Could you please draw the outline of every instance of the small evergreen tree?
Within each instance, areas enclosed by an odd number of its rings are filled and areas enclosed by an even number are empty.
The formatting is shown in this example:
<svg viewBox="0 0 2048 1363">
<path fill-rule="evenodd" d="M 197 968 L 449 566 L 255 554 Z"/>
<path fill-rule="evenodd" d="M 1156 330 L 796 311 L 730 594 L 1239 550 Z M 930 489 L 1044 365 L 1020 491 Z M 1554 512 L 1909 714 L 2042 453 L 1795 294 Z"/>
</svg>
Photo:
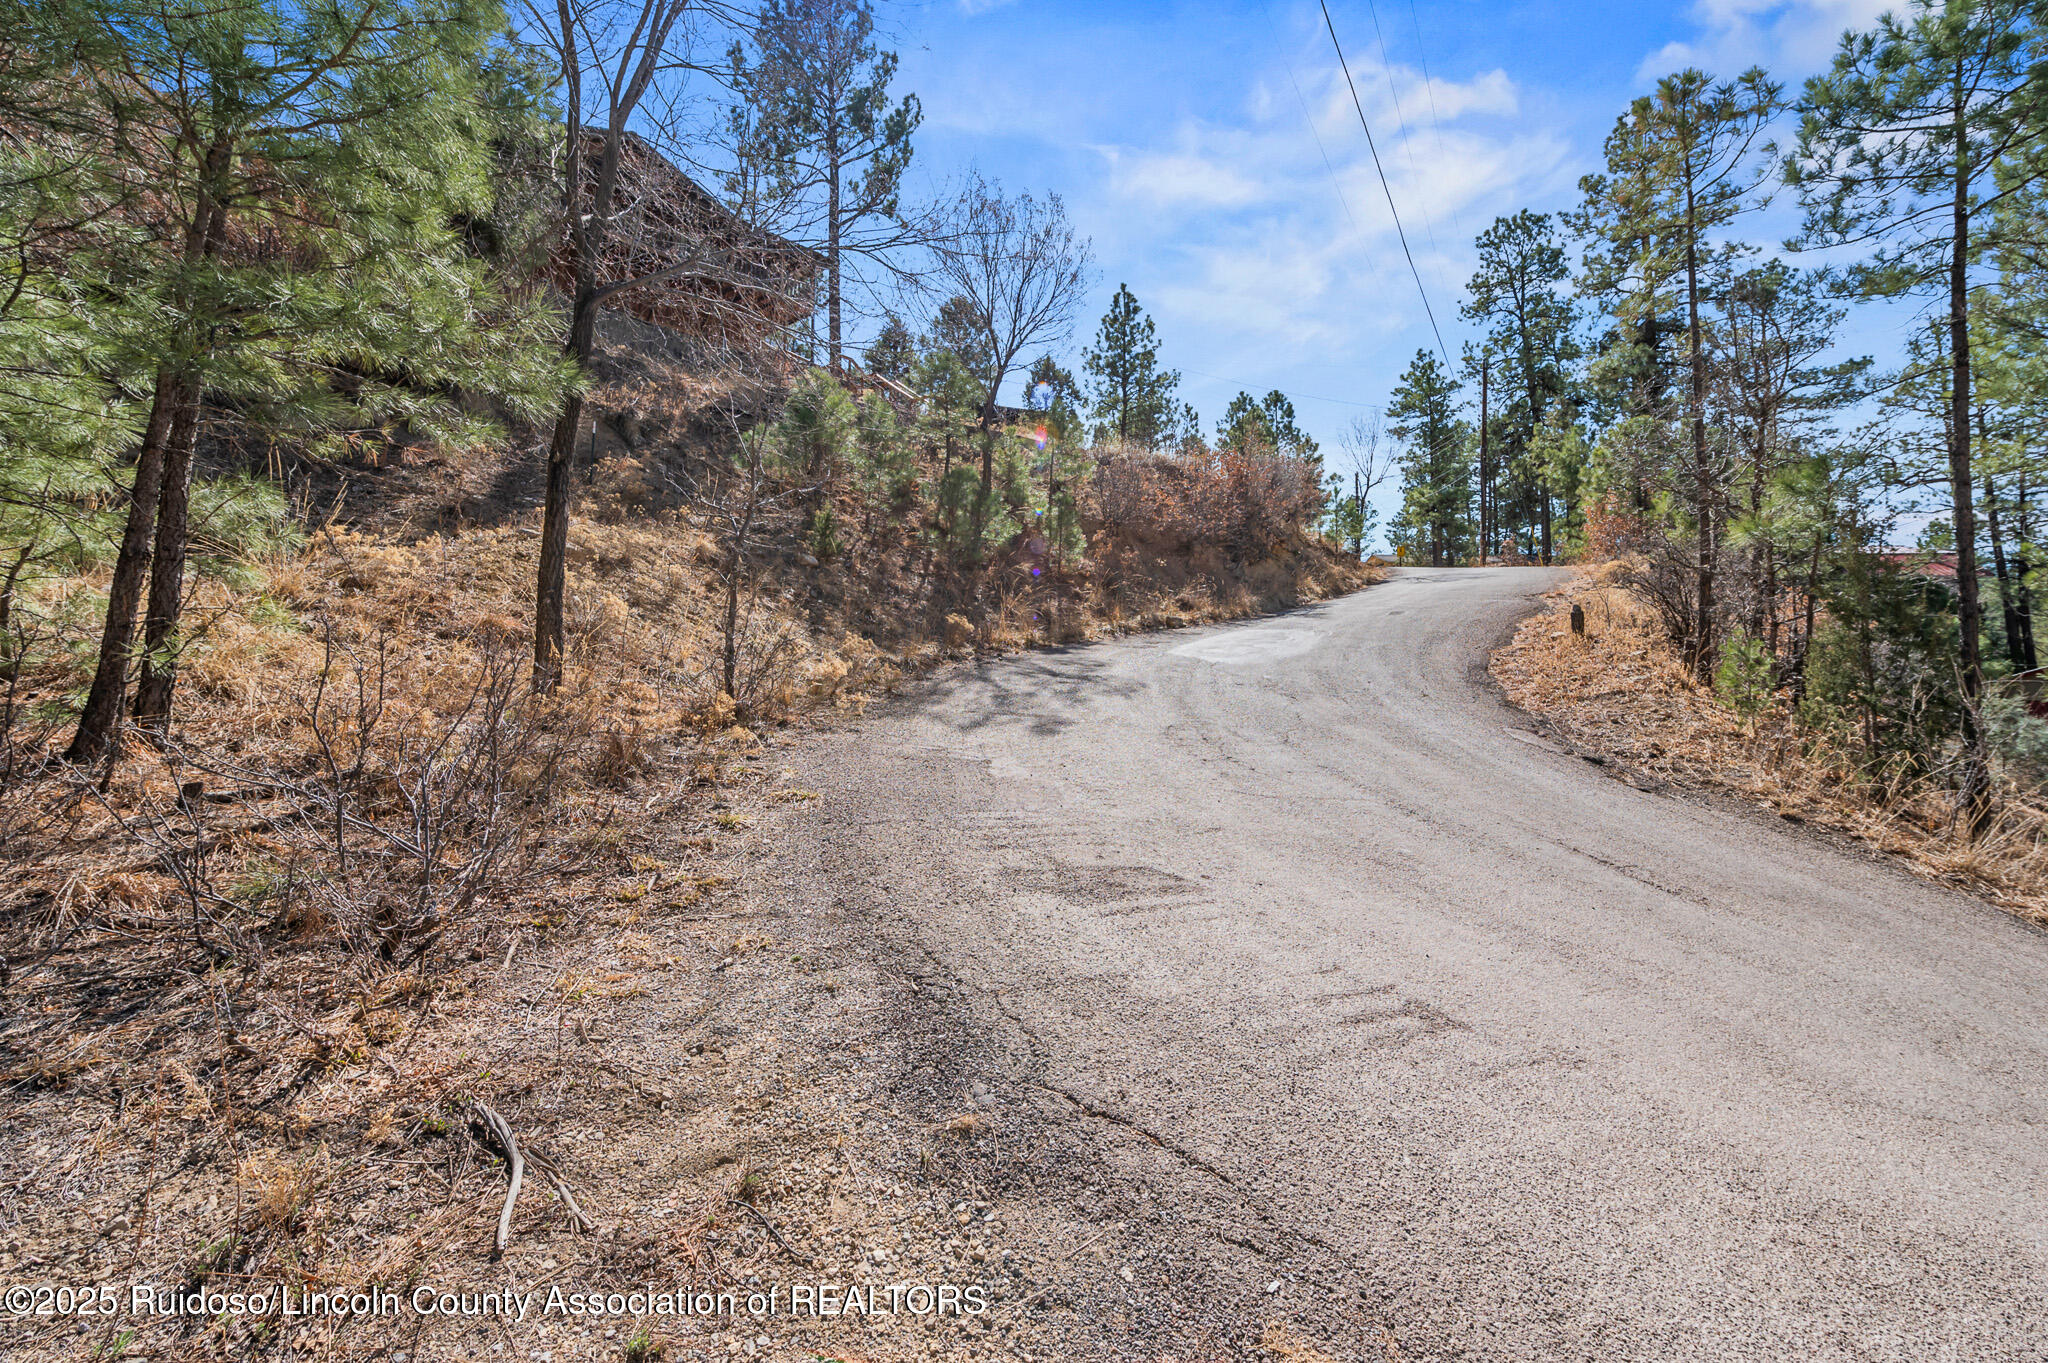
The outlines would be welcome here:
<svg viewBox="0 0 2048 1363">
<path fill-rule="evenodd" d="M 1169 440 L 1176 415 L 1175 395 L 1180 379 L 1179 372 L 1160 369 L 1157 361 L 1158 343 L 1155 327 L 1126 284 L 1120 286 L 1100 324 L 1095 344 L 1085 353 L 1084 366 L 1092 381 L 1091 415 L 1097 419 L 1096 437 L 1151 448 Z"/>
<path fill-rule="evenodd" d="M 1299 427 L 1294 406 L 1281 390 L 1271 390 L 1263 400 L 1254 400 L 1248 392 L 1240 391 L 1228 406 L 1217 428 L 1219 443 L 1238 448 L 1262 446 L 1280 454 L 1305 459 L 1317 466 L 1319 482 L 1320 456 L 1318 444 Z"/>
<path fill-rule="evenodd" d="M 1455 395 L 1459 387 L 1428 350 L 1418 350 L 1392 395 L 1387 408 L 1388 430 L 1409 446 L 1403 465 L 1403 518 L 1416 534 L 1418 555 L 1426 555 L 1432 567 L 1453 563 L 1464 554 L 1469 528 L 1470 464 L 1463 425 L 1456 417 Z"/>
<path fill-rule="evenodd" d="M 900 382 L 908 379 L 917 357 L 915 339 L 901 318 L 892 312 L 888 314 L 885 326 L 863 353 L 862 360 L 868 372 Z"/>
<path fill-rule="evenodd" d="M 974 301 L 964 295 L 955 294 L 944 301 L 934 314 L 930 331 L 923 342 L 926 352 L 942 351 L 950 355 L 978 379 L 988 367 L 990 346 L 987 329 Z"/>
</svg>

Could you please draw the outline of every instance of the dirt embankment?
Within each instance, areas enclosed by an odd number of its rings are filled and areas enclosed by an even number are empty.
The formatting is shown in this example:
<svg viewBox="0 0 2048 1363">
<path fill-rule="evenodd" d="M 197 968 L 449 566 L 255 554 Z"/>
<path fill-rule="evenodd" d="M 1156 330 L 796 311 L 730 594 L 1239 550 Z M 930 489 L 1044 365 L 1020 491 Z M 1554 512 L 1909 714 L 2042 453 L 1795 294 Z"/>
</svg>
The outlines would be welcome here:
<svg viewBox="0 0 2048 1363">
<path fill-rule="evenodd" d="M 1136 1207 L 1074 1191 L 1086 1144 L 986 1087 L 929 1018 L 945 987 L 838 903 L 795 903 L 779 869 L 818 794 L 791 784 L 783 753 L 914 676 L 989 647 L 1012 648 L 1239 616 L 1357 588 L 1371 575 L 1308 539 L 1252 565 L 1171 545 L 1126 545 L 1065 567 L 1056 625 L 1019 595 L 999 602 L 979 631 L 957 613 L 899 610 L 919 566 L 903 544 L 875 559 L 812 563 L 797 540 L 766 543 L 749 586 L 756 689 L 743 710 L 715 686 L 726 550 L 713 517 L 674 490 L 698 448 L 686 422 L 665 431 L 645 408 L 615 411 L 571 533 L 569 668 L 559 694 L 534 699 L 523 686 L 538 532 L 516 451 L 438 455 L 364 474 L 352 518 L 196 590 L 177 726 L 162 750 L 136 745 L 107 780 L 49 762 L 88 652 L 56 649 L 15 678 L 12 783 L 0 791 L 0 1122 L 0 1282 L 82 1289 L 115 1311 L 0 1314 L 5 1358 L 856 1359 L 1108 1356 L 1163 1336 L 1132 1301 L 1168 1268 L 1137 1259 Z M 665 1288 L 738 1295 L 739 1312 L 419 1315 L 412 1294 L 545 1294 Z M 138 1283 L 191 1292 L 396 1293 L 403 1307 L 369 1317 L 137 1312 L 131 1293 Z M 978 1286 L 986 1311 L 874 1310 L 846 1311 L 845 1290 Z M 104 598 L 103 573 L 38 583 L 35 610 L 88 636 Z M 493 1246 L 509 1170 L 483 1107 L 501 1117 L 520 1147 L 525 1176 L 502 1258 Z M 1173 1338 L 1215 1338 L 1202 1357 L 1256 1353 L 1254 1323 L 1194 1321 Z M 843 1315 L 792 1320 L 787 1289 L 797 1282 L 837 1287 Z M 780 1285 L 781 1315 L 748 1316 L 747 1292 Z M 1283 1328 L 1275 1356 L 1311 1358 Z"/>
<path fill-rule="evenodd" d="M 2031 919 L 2048 923 L 2048 812 L 2027 792 L 2009 790 L 1990 832 L 1974 842 L 1959 836 L 1954 801 L 1931 783 L 1885 782 L 1864 771 L 1851 754 L 1800 728 L 1786 703 L 1776 701 L 1752 719 L 1743 719 L 1691 676 L 1647 605 L 1629 591 L 1621 564 L 1591 566 L 1556 594 L 1554 608 L 1528 618 L 1510 645 L 1494 654 L 1490 669 L 1512 703 L 1544 720 L 1555 736 L 1642 786 L 1664 783 L 1731 794 L 1790 821 L 1847 835 L 1929 877 L 1956 885 Z M 1570 627 L 1574 605 L 1585 615 L 1583 635 Z"/>
</svg>

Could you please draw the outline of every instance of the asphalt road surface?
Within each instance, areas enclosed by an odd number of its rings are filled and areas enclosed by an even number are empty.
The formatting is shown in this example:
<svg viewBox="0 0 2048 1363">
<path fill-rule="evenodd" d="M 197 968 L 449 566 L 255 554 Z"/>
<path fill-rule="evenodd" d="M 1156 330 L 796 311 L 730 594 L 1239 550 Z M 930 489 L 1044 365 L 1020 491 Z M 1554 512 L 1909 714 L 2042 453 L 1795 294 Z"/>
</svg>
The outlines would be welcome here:
<svg viewBox="0 0 2048 1363">
<path fill-rule="evenodd" d="M 954 673 L 823 750 L 827 827 L 842 869 L 888 893 L 946 966 L 994 998 L 1042 1044 L 1051 1084 L 1159 1139 L 1355 1265 L 1409 1359 L 2048 1359 L 2048 934 L 1849 849 L 1743 810 L 1636 788 L 1542 741 L 1490 686 L 1484 660 L 1560 576 L 1543 570 L 1412 570 L 1362 594 L 1276 618 L 1003 660 Z"/>
</svg>

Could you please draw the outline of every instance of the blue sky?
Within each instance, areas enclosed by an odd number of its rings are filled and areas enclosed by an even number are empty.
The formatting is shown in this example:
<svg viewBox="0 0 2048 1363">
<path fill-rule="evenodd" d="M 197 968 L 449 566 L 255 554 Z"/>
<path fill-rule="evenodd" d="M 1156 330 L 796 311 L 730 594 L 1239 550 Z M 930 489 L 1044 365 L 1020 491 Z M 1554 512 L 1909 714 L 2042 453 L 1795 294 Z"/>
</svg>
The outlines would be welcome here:
<svg viewBox="0 0 2048 1363">
<path fill-rule="evenodd" d="M 882 20 L 902 61 L 897 90 L 916 91 L 925 105 L 912 189 L 934 195 L 970 163 L 1013 190 L 1057 191 L 1096 253 L 1096 286 L 1064 359 L 1076 362 L 1117 284 L 1127 281 L 1160 328 L 1163 362 L 1184 374 L 1183 392 L 1211 427 L 1236 390 L 1289 392 L 1308 430 L 1329 446 L 1354 415 L 1379 406 L 1415 350 L 1434 341 L 1315 4 L 1095 4 L 1016 0 L 925 0 L 884 6 Z M 1666 7 L 1601 0 L 1486 0 L 1476 3 L 1332 0 L 1331 8 L 1442 335 L 1454 354 L 1468 330 L 1457 314 L 1474 235 L 1500 213 L 1569 209 L 1617 114 L 1660 75 L 1691 63 L 1727 76 L 1760 61 L 1791 89 L 1828 62 L 1840 33 L 1889 7 L 1880 0 L 1706 0 Z M 1779 240 L 1795 222 L 1789 207 L 1754 217 L 1738 233 L 1761 243 Z M 1863 326 L 1862 348 L 1882 348 Z"/>
</svg>

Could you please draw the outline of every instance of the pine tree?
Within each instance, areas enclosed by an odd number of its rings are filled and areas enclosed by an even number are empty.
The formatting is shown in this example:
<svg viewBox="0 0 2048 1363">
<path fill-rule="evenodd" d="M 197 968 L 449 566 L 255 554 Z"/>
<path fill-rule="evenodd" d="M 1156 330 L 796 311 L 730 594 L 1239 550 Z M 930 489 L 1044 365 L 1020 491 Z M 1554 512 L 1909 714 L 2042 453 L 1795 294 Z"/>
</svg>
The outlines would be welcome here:
<svg viewBox="0 0 2048 1363">
<path fill-rule="evenodd" d="M 1432 566 L 1451 564 L 1464 554 L 1468 535 L 1471 470 L 1465 428 L 1456 415 L 1455 396 L 1460 386 L 1441 366 L 1433 353 L 1419 349 L 1390 398 L 1386 413 L 1390 432 L 1407 443 L 1408 451 L 1403 461 L 1403 519 L 1422 540 L 1421 548 Z"/>
<path fill-rule="evenodd" d="M 1228 405 L 1217 425 L 1218 444 L 1238 449 L 1258 448 L 1273 449 L 1276 442 L 1263 410 L 1249 392 L 1241 390 Z"/>
<path fill-rule="evenodd" d="M 1862 395 L 1858 379 L 1872 363 L 1866 358 L 1823 364 L 1821 359 L 1833 346 L 1844 311 L 1826 299 L 1821 278 L 1773 261 L 1750 269 L 1720 271 L 1709 290 L 1713 306 L 1713 397 L 1727 441 L 1744 464 L 1738 486 L 1730 489 L 1736 508 L 1729 534 L 1749 550 L 1751 585 L 1748 634 L 1776 654 L 1779 642 L 1776 602 L 1785 545 L 1769 518 L 1770 492 L 1785 467 L 1801 457 L 1815 426 Z"/>
<path fill-rule="evenodd" d="M 161 216 L 127 258 L 128 304 L 109 343 L 150 393 L 94 681 L 69 752 L 75 760 L 106 753 L 119 725 L 144 577 L 149 579 L 136 718 L 157 729 L 168 723 L 184 591 L 194 453 L 213 401 L 274 432 L 311 439 L 342 426 L 472 440 L 481 429 L 449 396 L 464 389 L 502 395 L 522 414 L 537 415 L 560 391 L 563 376 L 544 348 L 551 326 L 537 303 L 514 304 L 467 249 L 455 218 L 486 212 L 493 199 L 490 141 L 505 103 L 485 88 L 499 70 L 489 55 L 503 12 L 479 0 L 363 0 L 350 8 L 274 8 L 253 0 L 227 0 L 200 10 L 146 3 L 124 6 L 117 24 L 103 24 L 89 89 L 111 136 L 102 155 L 153 186 L 150 209 Z M 64 10 L 54 5 L 34 13 L 62 33 Z"/>
<path fill-rule="evenodd" d="M 1714 671 L 1716 538 L 1720 469 L 1707 441 L 1708 354 L 1705 345 L 1702 284 L 1711 262 L 1710 236 L 1737 216 L 1763 175 L 1752 153 L 1780 102 L 1780 89 L 1755 67 L 1733 82 L 1719 83 L 1693 68 L 1661 79 L 1654 94 L 1637 98 L 1607 140 L 1608 177 L 1589 177 L 1583 222 L 1614 251 L 1635 256 L 1629 268 L 1647 280 L 1683 279 L 1687 329 L 1688 413 L 1696 524 L 1694 626 L 1686 651 L 1695 676 L 1709 680 Z"/>
<path fill-rule="evenodd" d="M 1042 420 L 1043 438 L 1032 475 L 1043 484 L 1043 536 L 1052 565 L 1057 568 L 1065 558 L 1078 555 L 1083 548 L 1078 487 L 1094 461 L 1085 448 L 1085 433 L 1079 405 L 1085 399 L 1073 375 L 1046 353 L 1033 364 L 1027 376 L 1027 390 L 1036 402 L 1041 391 L 1048 397 Z"/>
<path fill-rule="evenodd" d="M 912 155 L 911 137 L 923 117 L 915 94 L 893 102 L 888 91 L 897 66 L 896 54 L 879 50 L 874 41 L 874 12 L 869 0 L 769 0 L 754 22 L 755 61 L 736 44 L 730 58 L 733 85 L 740 98 L 734 112 L 736 152 L 777 185 L 774 199 L 789 205 L 794 220 L 783 225 L 785 234 L 815 243 L 825 258 L 826 364 L 836 372 L 842 364 L 843 311 L 851 258 L 897 270 L 894 254 L 930 236 L 923 228 L 905 223 L 899 213 L 900 188 Z"/>
<path fill-rule="evenodd" d="M 1155 327 L 1126 284 L 1120 286 L 1100 324 L 1095 344 L 1085 353 L 1084 366 L 1092 381 L 1092 414 L 1097 420 L 1096 437 L 1151 448 L 1169 439 L 1176 414 L 1175 393 L 1181 377 L 1177 371 L 1161 371 L 1157 361 L 1158 343 Z"/>
<path fill-rule="evenodd" d="M 1542 563 L 1553 561 L 1553 515 L 1558 488 L 1532 457 L 1534 445 L 1552 405 L 1566 393 L 1568 365 L 1579 353 L 1573 334 L 1576 317 L 1570 298 L 1558 288 L 1569 278 L 1569 269 L 1551 217 L 1523 210 L 1511 217 L 1500 217 L 1475 241 L 1480 262 L 1468 285 L 1464 315 L 1491 328 L 1487 343 L 1502 359 L 1503 388 L 1519 392 L 1519 402 L 1500 404 L 1505 411 L 1491 426 L 1505 436 L 1508 448 L 1496 454 L 1490 447 L 1488 463 L 1518 464 L 1527 482 L 1523 500 L 1534 502 Z M 1577 510 L 1567 505 L 1568 518 Z"/>
<path fill-rule="evenodd" d="M 140 432 L 141 414 L 125 394 L 117 345 L 119 298 L 94 280 L 117 278 L 145 235 L 141 225 L 116 212 L 133 204 L 135 187 L 120 172 L 101 112 L 77 79 L 76 57 L 95 48 L 92 17 L 83 5 L 31 8 L 32 20 L 10 5 L 8 32 L 37 32 L 41 42 L 0 41 L 0 122 L 10 130 L 0 142 L 0 257 L 8 261 L 8 282 L 0 294 L 0 394 L 0 564 L 0 675 L 16 666 L 14 627 L 30 632 L 13 613 L 18 593 L 44 573 L 107 559 L 122 524 L 102 506 L 106 487 L 119 481 L 118 463 Z"/>
<path fill-rule="evenodd" d="M 916 363 L 910 381 L 923 400 L 918 409 L 912 437 L 939 464 L 940 474 L 935 489 L 931 548 L 944 550 L 949 558 L 968 558 L 967 534 L 980 488 L 969 454 L 978 428 L 985 395 L 978 380 L 952 349 L 934 345 Z"/>
<path fill-rule="evenodd" d="M 1803 245 L 1875 245 L 1874 257 L 1854 276 L 1869 297 L 1932 293 L 1946 304 L 1948 372 L 1947 469 L 1957 557 L 1958 648 L 1966 757 L 1960 795 L 1976 831 L 1988 820 L 1988 760 L 1974 714 L 1983 684 L 1972 452 L 1973 410 L 1970 264 L 1984 243 L 1975 237 L 1990 214 L 1989 199 L 2017 194 L 2039 181 L 2048 164 L 2038 148 L 2048 124 L 2048 89 L 2039 62 L 2038 5 L 2018 0 L 1913 0 L 1905 14 L 1887 14 L 1868 32 L 1846 35 L 1830 71 L 1807 82 L 1801 101 L 1797 149 L 1785 161 L 1785 179 L 1799 189 L 1808 211 Z"/>
<path fill-rule="evenodd" d="M 1299 427 L 1293 403 L 1281 390 L 1271 390 L 1263 400 L 1254 400 L 1248 392 L 1240 391 L 1229 404 L 1217 428 L 1219 443 L 1242 449 L 1262 447 L 1276 453 L 1304 459 L 1320 467 L 1319 445 Z"/>
<path fill-rule="evenodd" d="M 956 294 L 947 298 L 935 312 L 930 331 L 923 342 L 926 352 L 943 351 L 953 356 L 972 374 L 979 376 L 988 368 L 990 349 L 988 331 L 973 300 L 965 295 Z"/>
<path fill-rule="evenodd" d="M 917 358 L 915 340 L 902 319 L 892 312 L 888 314 L 885 326 L 863 353 L 862 362 L 870 373 L 900 382 L 908 378 Z"/>
</svg>

